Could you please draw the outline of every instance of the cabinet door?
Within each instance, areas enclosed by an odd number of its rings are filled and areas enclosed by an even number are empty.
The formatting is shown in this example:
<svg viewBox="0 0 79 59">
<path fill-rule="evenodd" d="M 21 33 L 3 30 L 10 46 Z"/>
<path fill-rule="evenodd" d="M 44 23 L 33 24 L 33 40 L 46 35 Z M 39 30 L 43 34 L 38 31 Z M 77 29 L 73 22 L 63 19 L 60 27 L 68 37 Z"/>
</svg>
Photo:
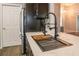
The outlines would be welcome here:
<svg viewBox="0 0 79 59">
<path fill-rule="evenodd" d="M 3 5 L 3 47 L 17 45 L 21 43 L 21 41 L 19 36 L 20 34 L 20 25 L 19 27 L 20 23 L 19 25 L 20 21 L 20 16 L 21 8 L 17 6 L 15 6 Z"/>
<path fill-rule="evenodd" d="M 45 17 L 48 13 L 48 3 L 41 3 L 39 4 L 38 5 L 38 16 L 43 17 Z"/>
</svg>

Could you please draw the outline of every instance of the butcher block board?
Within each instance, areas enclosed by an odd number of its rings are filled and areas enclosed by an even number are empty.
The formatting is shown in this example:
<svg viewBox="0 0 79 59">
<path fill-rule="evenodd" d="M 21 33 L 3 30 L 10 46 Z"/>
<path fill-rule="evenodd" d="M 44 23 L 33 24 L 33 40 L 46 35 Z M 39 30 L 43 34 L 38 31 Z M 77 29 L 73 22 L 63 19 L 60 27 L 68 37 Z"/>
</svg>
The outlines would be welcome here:
<svg viewBox="0 0 79 59">
<path fill-rule="evenodd" d="M 52 37 L 50 36 L 52 35 L 47 34 L 46 36 L 41 34 L 42 35 L 34 35 L 31 37 L 35 40 L 39 41 L 43 40 L 47 40 Z"/>
</svg>

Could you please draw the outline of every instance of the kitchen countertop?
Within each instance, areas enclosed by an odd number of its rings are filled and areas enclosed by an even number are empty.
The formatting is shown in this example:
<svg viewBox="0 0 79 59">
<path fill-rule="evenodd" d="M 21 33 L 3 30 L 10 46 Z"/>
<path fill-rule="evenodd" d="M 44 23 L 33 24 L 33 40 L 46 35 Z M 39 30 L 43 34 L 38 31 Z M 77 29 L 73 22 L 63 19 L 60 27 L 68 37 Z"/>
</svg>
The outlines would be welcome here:
<svg viewBox="0 0 79 59">
<path fill-rule="evenodd" d="M 27 33 L 26 34 L 27 38 L 32 51 L 34 56 L 79 56 L 79 37 L 77 36 L 76 36 L 69 34 L 63 33 L 59 33 L 59 38 L 63 40 L 72 44 L 74 45 L 65 47 L 52 50 L 43 52 L 42 51 L 38 45 L 32 38 L 31 36 L 34 35 L 38 35 L 43 33 L 39 32 L 29 32 Z"/>
</svg>

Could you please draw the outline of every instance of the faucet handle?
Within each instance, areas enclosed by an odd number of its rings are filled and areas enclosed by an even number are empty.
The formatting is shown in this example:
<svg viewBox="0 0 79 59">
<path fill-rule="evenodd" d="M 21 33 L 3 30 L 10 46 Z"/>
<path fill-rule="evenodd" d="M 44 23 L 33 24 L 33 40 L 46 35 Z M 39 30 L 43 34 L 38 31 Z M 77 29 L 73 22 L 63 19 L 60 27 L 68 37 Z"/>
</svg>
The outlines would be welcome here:
<svg viewBox="0 0 79 59">
<path fill-rule="evenodd" d="M 47 25 L 56 25 L 53 23 L 47 23 Z"/>
<path fill-rule="evenodd" d="M 48 26 L 50 30 L 55 29 L 55 27 L 52 27 Z"/>
</svg>

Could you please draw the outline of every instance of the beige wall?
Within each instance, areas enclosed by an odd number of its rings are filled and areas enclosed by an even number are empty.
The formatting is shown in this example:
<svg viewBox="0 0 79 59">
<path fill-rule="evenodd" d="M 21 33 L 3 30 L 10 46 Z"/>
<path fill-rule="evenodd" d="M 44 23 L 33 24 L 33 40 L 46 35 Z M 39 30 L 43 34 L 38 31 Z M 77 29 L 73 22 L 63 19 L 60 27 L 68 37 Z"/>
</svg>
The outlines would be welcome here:
<svg viewBox="0 0 79 59">
<path fill-rule="evenodd" d="M 76 32 L 76 17 L 79 13 L 78 11 L 79 9 L 79 4 L 70 4 L 68 5 L 62 4 L 62 7 L 64 10 L 62 14 L 63 16 L 63 21 L 64 25 L 63 23 L 64 27 L 64 32 Z"/>
</svg>

